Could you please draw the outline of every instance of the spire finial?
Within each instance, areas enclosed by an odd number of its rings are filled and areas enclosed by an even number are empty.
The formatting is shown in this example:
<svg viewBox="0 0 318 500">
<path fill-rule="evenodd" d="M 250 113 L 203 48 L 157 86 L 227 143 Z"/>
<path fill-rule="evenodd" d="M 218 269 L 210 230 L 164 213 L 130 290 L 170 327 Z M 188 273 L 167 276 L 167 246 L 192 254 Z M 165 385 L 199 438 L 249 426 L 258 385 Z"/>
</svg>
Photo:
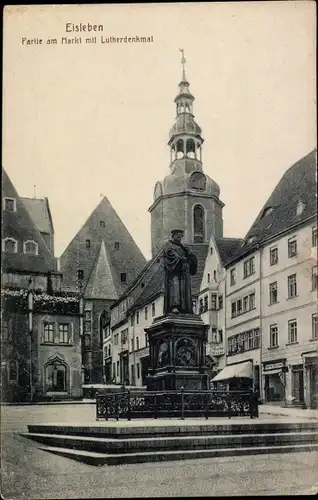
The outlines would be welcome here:
<svg viewBox="0 0 318 500">
<path fill-rule="evenodd" d="M 181 63 L 183 67 L 183 81 L 187 80 L 186 79 L 185 74 L 185 66 L 186 60 L 184 56 L 184 49 L 179 49 L 179 50 L 182 54 Z"/>
</svg>

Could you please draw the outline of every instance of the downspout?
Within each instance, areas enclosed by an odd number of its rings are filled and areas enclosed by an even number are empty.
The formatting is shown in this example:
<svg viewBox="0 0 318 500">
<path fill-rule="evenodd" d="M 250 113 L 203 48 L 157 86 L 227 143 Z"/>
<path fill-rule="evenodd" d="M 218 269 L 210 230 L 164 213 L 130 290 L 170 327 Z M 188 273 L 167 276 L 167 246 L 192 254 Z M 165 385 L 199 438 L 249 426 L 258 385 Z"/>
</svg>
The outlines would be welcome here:
<svg viewBox="0 0 318 500">
<path fill-rule="evenodd" d="M 263 326 L 262 328 L 263 323 L 262 318 L 263 320 L 263 313 L 262 302 L 263 298 L 262 289 L 262 285 L 263 271 L 262 266 L 263 252 L 263 248 L 259 246 L 260 253 L 259 274 L 260 297 L 260 332 L 259 339 L 260 347 L 259 345 L 260 350 L 260 354 L 259 375 L 259 397 L 260 399 L 262 394 L 263 396 L 263 386 L 262 365 L 262 355 L 263 335 Z"/>
<path fill-rule="evenodd" d="M 28 322 L 29 344 L 29 357 L 30 361 L 29 372 L 30 397 L 30 402 L 34 401 L 33 400 L 33 381 L 32 352 L 32 345 L 33 323 L 33 292 L 29 289 L 28 296 Z"/>
</svg>

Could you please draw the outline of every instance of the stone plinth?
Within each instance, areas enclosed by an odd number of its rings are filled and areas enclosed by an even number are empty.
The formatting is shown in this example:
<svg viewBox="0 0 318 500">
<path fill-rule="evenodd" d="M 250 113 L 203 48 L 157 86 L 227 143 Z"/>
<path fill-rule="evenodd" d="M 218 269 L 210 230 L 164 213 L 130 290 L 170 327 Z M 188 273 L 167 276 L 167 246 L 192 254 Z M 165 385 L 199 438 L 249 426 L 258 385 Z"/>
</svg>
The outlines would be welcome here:
<svg viewBox="0 0 318 500">
<path fill-rule="evenodd" d="M 205 358 L 205 345 L 207 341 L 207 334 L 209 326 L 204 324 L 200 317 L 193 314 L 171 314 L 155 318 L 153 324 L 145 330 L 148 335 L 149 343 L 150 364 L 149 373 L 147 380 L 147 389 L 154 391 L 180 390 L 182 386 L 185 390 L 208 390 L 208 377 L 206 373 Z"/>
</svg>

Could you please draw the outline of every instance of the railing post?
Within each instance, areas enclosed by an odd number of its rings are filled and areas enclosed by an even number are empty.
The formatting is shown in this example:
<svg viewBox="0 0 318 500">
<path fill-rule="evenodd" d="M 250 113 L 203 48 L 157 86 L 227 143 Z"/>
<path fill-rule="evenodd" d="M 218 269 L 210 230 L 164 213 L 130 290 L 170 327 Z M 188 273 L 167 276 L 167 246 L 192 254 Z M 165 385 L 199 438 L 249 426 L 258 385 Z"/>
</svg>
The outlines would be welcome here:
<svg viewBox="0 0 318 500">
<path fill-rule="evenodd" d="M 128 388 L 127 392 L 127 396 L 128 400 L 127 405 L 127 418 L 129 422 L 131 419 L 131 413 L 130 396 L 130 391 Z"/>
<path fill-rule="evenodd" d="M 119 418 L 119 393 L 117 393 L 115 394 L 116 398 L 116 419 L 118 422 Z"/>
<path fill-rule="evenodd" d="M 181 420 L 184 420 L 185 416 L 184 418 L 184 387 L 181 387 Z"/>
<path fill-rule="evenodd" d="M 155 391 L 154 396 L 154 418 L 157 419 L 157 394 Z"/>
</svg>

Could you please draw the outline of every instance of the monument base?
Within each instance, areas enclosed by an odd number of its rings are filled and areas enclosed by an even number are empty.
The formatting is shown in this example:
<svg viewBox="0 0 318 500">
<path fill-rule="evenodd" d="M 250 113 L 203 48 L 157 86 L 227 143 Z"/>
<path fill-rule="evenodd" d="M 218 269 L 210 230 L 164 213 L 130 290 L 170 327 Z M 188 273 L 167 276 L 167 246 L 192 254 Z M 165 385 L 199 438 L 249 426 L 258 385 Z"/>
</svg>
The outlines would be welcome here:
<svg viewBox="0 0 318 500">
<path fill-rule="evenodd" d="M 155 318 L 151 326 L 145 330 L 148 334 L 151 364 L 147 380 L 147 390 L 152 391 L 183 390 L 208 390 L 208 375 L 206 374 L 205 357 L 205 344 L 207 340 L 207 333 L 209 326 L 204 324 L 199 316 L 192 314 L 170 314 Z"/>
</svg>

